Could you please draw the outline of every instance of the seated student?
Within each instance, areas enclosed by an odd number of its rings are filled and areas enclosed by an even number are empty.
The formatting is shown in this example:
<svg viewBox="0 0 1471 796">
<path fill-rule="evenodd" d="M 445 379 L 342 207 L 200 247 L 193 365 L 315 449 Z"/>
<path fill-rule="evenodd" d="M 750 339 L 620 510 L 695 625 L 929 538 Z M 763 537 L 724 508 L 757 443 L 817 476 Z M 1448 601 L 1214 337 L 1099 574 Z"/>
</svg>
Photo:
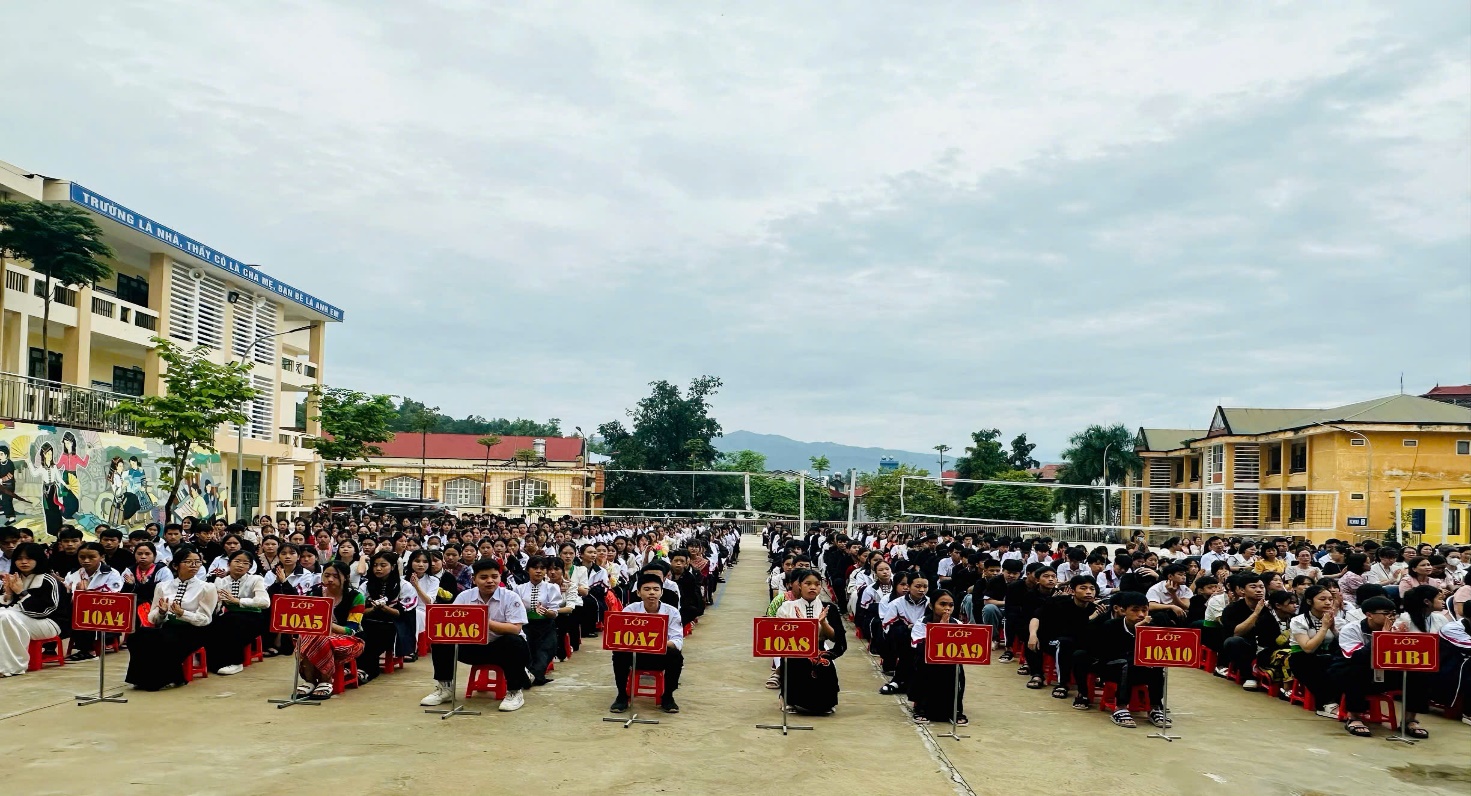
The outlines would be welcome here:
<svg viewBox="0 0 1471 796">
<path fill-rule="evenodd" d="M 1317 715 L 1337 719 L 1339 693 L 1328 676 L 1328 669 L 1334 660 L 1337 649 L 1335 628 L 1336 624 L 1337 601 L 1332 592 L 1323 586 L 1313 585 L 1304 590 L 1302 602 L 1305 609 L 1290 621 L 1292 643 L 1288 662 L 1288 675 L 1302 685 L 1313 697 L 1318 706 Z"/>
<path fill-rule="evenodd" d="M 124 583 L 124 590 L 134 593 L 139 626 L 147 626 L 147 615 L 158 586 L 172 580 L 173 576 L 168 567 L 157 561 L 157 548 L 154 543 L 147 541 L 138 541 L 132 551 L 134 562 L 133 567 L 123 573 Z"/>
<path fill-rule="evenodd" d="M 216 674 L 228 676 L 240 673 L 243 669 L 245 649 L 266 631 L 270 598 L 262 577 L 249 573 L 254 557 L 248 550 L 238 549 L 227 557 L 226 573 L 212 582 L 218 592 L 217 602 L 221 610 L 210 625 L 206 643 L 207 658 L 211 665 L 216 667 Z"/>
<path fill-rule="evenodd" d="M 768 582 L 769 600 L 775 599 L 783 589 L 786 581 L 786 575 L 795 567 L 796 558 L 793 554 L 783 557 L 780 563 L 772 568 L 768 576 Z"/>
<path fill-rule="evenodd" d="M 1237 625 L 1237 631 L 1248 625 L 1246 633 L 1239 632 L 1223 645 L 1223 654 L 1248 681 L 1253 681 L 1254 666 L 1279 685 L 1285 683 L 1287 663 L 1291 645 L 1290 621 L 1298 612 L 1298 602 L 1295 594 L 1287 590 L 1268 592 L 1263 602 L 1267 606 L 1253 617 L 1249 617 Z M 1280 576 L 1270 572 L 1259 576 L 1264 580 Z M 1249 686 L 1243 681 L 1244 690 L 1254 690 L 1255 686 Z M 1254 657 L 1246 652 L 1253 645 L 1255 649 Z"/>
<path fill-rule="evenodd" d="M 1208 604 L 1211 598 L 1223 588 L 1216 578 L 1209 575 L 1202 575 L 1197 577 L 1192 588 L 1193 593 L 1186 618 L 1186 626 L 1198 628 L 1203 627 Z"/>
<path fill-rule="evenodd" d="M 1439 630 L 1440 660 L 1440 670 L 1432 676 L 1430 701 L 1445 705 L 1455 705 L 1459 700 L 1464 708 L 1466 700 L 1471 700 L 1471 615 L 1445 623 Z M 1471 726 L 1471 710 L 1463 710 L 1462 721 Z"/>
<path fill-rule="evenodd" d="M 778 659 L 785 672 L 780 682 L 788 707 L 795 712 L 812 715 L 830 715 L 838 704 L 839 682 L 834 660 L 845 653 L 847 641 L 843 626 L 841 609 L 820 600 L 821 577 L 815 570 L 804 569 L 794 572 L 793 579 L 796 594 L 793 600 L 784 602 L 776 614 L 780 618 L 820 619 L 819 647 L 811 657 Z"/>
<path fill-rule="evenodd" d="M 450 684 L 457 661 L 473 665 L 494 665 L 502 670 L 506 679 L 507 693 L 498 708 L 504 712 L 515 711 L 524 705 L 524 690 L 531 685 L 526 671 L 530 660 L 530 653 L 522 631 L 527 619 L 527 609 L 520 596 L 513 590 L 503 586 L 501 580 L 502 571 L 500 563 L 492 558 L 477 560 L 472 566 L 472 588 L 460 592 L 453 602 L 457 605 L 485 605 L 489 607 L 489 639 L 485 645 L 432 644 L 431 655 L 436 690 L 421 700 L 421 706 L 436 706 L 453 698 Z"/>
<path fill-rule="evenodd" d="M 398 655 L 404 658 L 407 664 L 418 660 L 418 639 L 424 628 L 427 605 L 436 602 L 440 579 L 430 574 L 431 558 L 428 551 L 421 549 L 408 551 L 403 571 L 403 579 L 400 585 L 400 593 L 402 600 L 402 610 L 395 623 L 395 647 Z"/>
<path fill-rule="evenodd" d="M 1220 621 L 1224 635 L 1216 674 L 1225 678 L 1233 668 L 1243 677 L 1243 689 L 1256 690 L 1258 686 L 1253 667 L 1257 661 L 1259 652 L 1267 645 L 1263 643 L 1264 636 L 1270 632 L 1275 640 L 1277 629 L 1270 616 L 1261 621 L 1268 608 L 1261 576 L 1247 573 L 1238 573 L 1235 577 L 1240 585 L 1242 597 L 1228 605 L 1222 613 Z"/>
<path fill-rule="evenodd" d="M 577 613 L 581 606 L 583 599 L 572 586 L 563 567 L 549 566 L 547 570 L 548 582 L 562 590 L 563 602 L 556 612 L 555 621 L 556 633 L 554 643 L 555 656 L 558 661 L 566 661 L 569 655 L 568 649 L 575 651 L 580 650 L 581 638 L 581 628 Z"/>
<path fill-rule="evenodd" d="M 4 589 L 0 591 L 0 678 L 26 674 L 30 663 L 29 644 L 36 639 L 57 637 L 68 610 L 68 593 L 59 580 L 49 571 L 44 546 L 32 542 L 18 544 L 8 557 L 10 571 L 2 577 Z"/>
<path fill-rule="evenodd" d="M 1364 598 L 1357 606 L 1364 612 L 1364 619 L 1339 628 L 1338 639 L 1340 653 L 1329 669 L 1329 676 L 1343 696 L 1343 707 L 1350 716 L 1344 727 L 1349 734 L 1367 738 L 1373 734 L 1363 718 L 1368 708 L 1368 695 L 1398 688 L 1404 683 L 1403 696 L 1406 712 L 1406 733 L 1410 738 L 1422 739 L 1430 736 L 1420 725 L 1416 715 L 1428 711 L 1429 681 L 1424 673 L 1409 672 L 1407 679 L 1388 677 L 1376 683 L 1371 654 L 1371 633 L 1391 630 L 1396 617 L 1394 601 L 1384 595 Z"/>
<path fill-rule="evenodd" d="M 916 623 L 911 630 L 911 641 L 918 651 L 914 679 L 909 692 L 914 702 L 914 721 L 919 724 L 954 721 L 957 726 L 969 725 L 963 706 L 965 685 L 964 666 L 956 664 L 939 664 L 925 662 L 923 652 L 928 625 L 960 623 L 954 615 L 955 602 L 953 595 L 943 589 L 934 594 L 922 622 Z M 958 683 L 959 699 L 955 692 Z"/>
<path fill-rule="evenodd" d="M 1028 639 L 1030 620 L 1047 600 L 1055 595 L 1055 571 L 1039 563 L 1025 565 L 1025 576 L 1007 586 L 1006 600 L 1005 627 L 1008 642 Z M 1040 588 L 1038 579 L 1045 568 L 1052 572 L 1048 588 Z M 1029 675 L 1029 666 L 1024 662 L 1017 670 L 1018 675 Z M 1001 660 L 1006 661 L 1007 657 L 1004 652 Z"/>
<path fill-rule="evenodd" d="M 68 592 L 93 591 L 108 593 L 119 593 L 123 591 L 124 581 L 122 574 L 108 566 L 103 559 L 103 548 L 99 543 L 90 542 L 80 546 L 77 552 L 79 567 L 65 577 L 64 584 Z M 71 631 L 71 644 L 73 651 L 66 659 L 70 662 L 85 661 L 96 657 L 97 635 L 96 631 Z M 109 641 L 117 639 L 115 634 L 108 634 Z"/>
<path fill-rule="evenodd" d="M 667 617 L 668 629 L 667 645 L 664 654 L 638 653 L 639 670 L 664 672 L 664 691 L 659 706 L 667 713 L 678 713 L 679 708 L 674 698 L 674 692 L 678 687 L 683 665 L 682 649 L 683 629 L 677 609 L 663 602 L 663 579 L 658 573 L 645 571 L 638 576 L 638 600 L 626 606 L 624 610 L 630 613 L 657 614 Z M 629 708 L 629 679 L 632 672 L 633 653 L 613 651 L 612 656 L 617 697 L 609 708 L 612 713 L 622 713 Z"/>
<path fill-rule="evenodd" d="M 688 624 L 703 616 L 706 607 L 704 585 L 701 577 L 689 568 L 690 560 L 687 552 L 677 549 L 671 552 L 669 559 L 671 567 L 670 578 L 675 584 L 679 593 L 679 605 L 682 622 Z"/>
<path fill-rule="evenodd" d="M 301 637 L 298 668 L 302 681 L 297 687 L 296 696 L 324 700 L 331 698 L 338 673 L 347 661 L 358 658 L 363 652 L 363 641 L 357 637 L 365 607 L 364 594 L 350 585 L 350 567 L 343 560 L 333 560 L 324 565 L 316 595 L 333 599 L 333 614 L 330 634 Z"/>
<path fill-rule="evenodd" d="M 175 579 L 157 590 L 149 614 L 150 627 L 141 628 L 129 635 L 129 661 L 125 681 L 140 690 L 155 691 L 184 684 L 183 662 L 204 645 L 217 607 L 218 589 L 198 576 L 203 566 L 202 556 L 189 545 L 182 545 L 175 553 L 171 566 Z"/>
<path fill-rule="evenodd" d="M 1088 635 L 1089 623 L 1103 608 L 1095 602 L 1096 584 L 1090 575 L 1077 575 L 1068 584 L 1071 593 L 1052 597 L 1039 607 L 1029 624 L 1029 633 L 1025 653 L 1029 671 L 1032 675 L 1027 684 L 1028 689 L 1043 688 L 1043 657 L 1045 652 L 1052 652 L 1057 665 L 1058 683 L 1052 691 L 1053 698 L 1064 699 L 1069 695 L 1068 682 L 1075 679 L 1078 693 L 1074 708 L 1087 709 L 1089 696 L 1086 686 L 1086 674 L 1091 657 Z M 1044 588 L 1047 580 L 1056 577 L 1050 570 L 1043 570 L 1038 576 Z"/>
<path fill-rule="evenodd" d="M 1403 610 L 1396 620 L 1392 629 L 1396 632 L 1436 633 L 1451 620 L 1445 611 L 1445 599 L 1439 586 L 1420 585 L 1400 590 L 1400 599 Z"/>
<path fill-rule="evenodd" d="M 1149 722 L 1162 730 L 1173 725 L 1163 706 L 1164 672 L 1161 668 L 1134 665 L 1135 631 L 1140 624 L 1149 624 L 1148 611 L 1148 599 L 1143 594 L 1135 592 L 1120 592 L 1113 597 L 1113 618 L 1106 621 L 1098 628 L 1093 640 L 1093 656 L 1097 662 L 1096 670 L 1101 680 L 1116 685 L 1116 708 L 1110 719 L 1119 727 L 1133 728 L 1137 726 L 1130 713 L 1129 704 L 1134 684 L 1146 684 L 1149 695 Z"/>
<path fill-rule="evenodd" d="M 546 671 L 556 651 L 557 631 L 555 620 L 563 600 L 561 589 L 546 579 L 546 572 L 549 567 L 560 566 L 559 559 L 543 556 L 531 556 L 526 566 L 528 581 L 513 587 L 525 606 L 527 618 L 523 628 L 530 654 L 529 670 L 533 678 L 530 686 L 540 686 L 552 682 L 554 678 L 546 678 Z"/>
<path fill-rule="evenodd" d="M 363 640 L 364 648 L 357 661 L 360 684 L 365 684 L 381 672 L 381 655 L 394 650 L 398 632 L 396 623 L 403 612 L 402 593 L 403 580 L 399 572 L 397 555 L 389 551 L 381 550 L 371 556 L 369 573 L 364 582 L 365 611 L 358 635 Z"/>
<path fill-rule="evenodd" d="M 596 638 L 599 634 L 596 628 L 601 618 L 604 599 L 611 585 L 608 571 L 597 559 L 597 550 L 593 544 L 584 544 L 578 549 L 579 563 L 573 570 L 572 583 L 574 589 L 582 598 L 581 609 L 576 613 L 582 638 Z"/>
<path fill-rule="evenodd" d="M 56 541 L 52 550 L 48 554 L 51 570 L 58 577 L 64 578 L 80 567 L 78 552 L 84 540 L 84 534 L 77 528 L 70 525 L 65 525 L 56 533 Z"/>
<path fill-rule="evenodd" d="M 103 560 L 113 571 L 124 572 L 133 565 L 133 557 L 130 551 L 123 546 L 124 535 L 120 529 L 100 525 L 96 532 L 100 544 L 102 548 Z"/>
<path fill-rule="evenodd" d="M 908 583 L 907 593 L 890 601 L 888 605 L 888 618 L 884 625 L 886 652 L 888 659 L 893 661 L 893 670 L 891 680 L 880 688 L 879 694 L 888 695 L 905 692 L 913 672 L 915 653 L 912 644 L 912 629 L 915 623 L 922 622 L 928 605 L 928 579 L 923 576 L 912 576 Z"/>
<path fill-rule="evenodd" d="M 1163 579 L 1151 586 L 1145 593 L 1150 602 L 1151 626 L 1182 627 L 1188 623 L 1190 604 L 1193 593 L 1186 583 L 1187 568 L 1180 564 L 1170 564 L 1163 569 Z"/>
<path fill-rule="evenodd" d="M 891 566 L 888 562 L 879 560 L 873 569 L 874 580 L 865 588 L 859 599 L 854 621 L 856 627 L 861 628 L 867 643 L 868 651 L 872 654 L 878 654 L 879 648 L 877 641 L 882 638 L 882 628 L 879 619 L 879 606 L 888 600 L 894 589 L 894 580 Z"/>
<path fill-rule="evenodd" d="M 982 593 L 980 623 L 990 625 L 993 630 L 993 647 L 1002 650 L 1000 662 L 1008 663 L 1015 659 L 1008 645 L 1005 633 L 1006 596 L 1011 585 L 1021 578 L 1022 564 L 1019 559 L 1007 559 L 999 563 L 999 574 L 987 577 Z"/>
</svg>

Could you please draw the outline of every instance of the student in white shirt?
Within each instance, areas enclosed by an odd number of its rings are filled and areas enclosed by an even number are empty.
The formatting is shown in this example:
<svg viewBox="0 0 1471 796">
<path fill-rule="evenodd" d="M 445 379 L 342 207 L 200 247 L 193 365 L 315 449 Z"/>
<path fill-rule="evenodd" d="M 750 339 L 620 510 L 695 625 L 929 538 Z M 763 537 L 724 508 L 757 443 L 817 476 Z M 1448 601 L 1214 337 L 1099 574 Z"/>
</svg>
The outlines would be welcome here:
<svg viewBox="0 0 1471 796">
<path fill-rule="evenodd" d="M 516 592 L 502 586 L 500 564 L 494 558 L 476 560 L 472 566 L 472 588 L 462 591 L 455 597 L 454 605 L 487 605 L 489 613 L 489 639 L 485 645 L 432 645 L 431 654 L 434 670 L 435 690 L 419 703 L 424 706 L 435 706 L 454 698 L 450 686 L 458 652 L 458 661 L 472 665 L 494 665 L 503 670 L 508 692 L 498 708 L 504 712 L 515 711 L 524 705 L 524 692 L 530 683 L 526 670 L 529 663 L 529 651 L 522 631 L 527 619 L 526 606 Z"/>
<path fill-rule="evenodd" d="M 1156 625 L 1181 626 L 1185 625 L 1193 592 L 1185 582 L 1188 574 L 1187 568 L 1181 564 L 1172 564 L 1164 568 L 1162 579 L 1149 588 L 1146 592 L 1152 623 Z"/>
<path fill-rule="evenodd" d="M 674 692 L 678 687 L 683 665 L 682 649 L 683 629 L 679 610 L 662 601 L 663 593 L 662 576 L 653 572 L 644 572 L 638 576 L 638 602 L 630 603 L 624 610 L 630 613 L 657 614 L 666 617 L 668 632 L 664 654 L 638 653 L 638 668 L 642 671 L 664 671 L 664 691 L 659 705 L 665 713 L 679 713 L 679 708 L 674 698 Z M 630 694 L 629 687 L 633 661 L 633 653 L 613 651 L 612 656 L 617 697 L 609 708 L 612 713 L 621 713 L 629 709 Z"/>
<path fill-rule="evenodd" d="M 203 566 L 202 557 L 191 545 L 182 545 L 176 551 L 171 566 L 176 578 L 158 588 L 148 615 L 150 626 L 129 634 L 129 662 L 125 681 L 140 690 L 153 691 L 184 684 L 183 662 L 205 645 L 217 606 L 218 588 L 196 577 Z"/>
<path fill-rule="evenodd" d="M 110 593 L 121 593 L 125 587 L 122 574 L 108 566 L 103 559 L 104 552 L 100 543 L 90 542 L 82 545 L 77 552 L 79 568 L 65 576 L 64 585 L 68 592 L 91 591 Z M 66 659 L 70 662 L 86 661 L 96 657 L 97 635 L 95 631 L 72 631 L 71 644 L 73 651 Z M 109 642 L 116 640 L 116 634 L 108 634 Z"/>
<path fill-rule="evenodd" d="M 238 549 L 233 554 L 229 554 L 226 573 L 212 584 L 218 591 L 217 602 L 221 610 L 210 625 L 206 645 L 208 662 L 221 675 L 233 675 L 242 671 L 246 646 L 254 643 L 267 629 L 267 611 L 270 606 L 270 597 L 262 577 L 249 572 L 254 557 L 248 550 Z"/>
<path fill-rule="evenodd" d="M 527 620 L 523 628 L 530 653 L 530 663 L 529 668 L 533 678 L 531 686 L 540 686 L 552 682 L 554 678 L 546 678 L 546 671 L 556 651 L 557 633 L 555 619 L 563 600 L 561 589 L 546 579 L 546 571 L 549 566 L 560 566 L 560 560 L 549 556 L 532 556 L 527 563 L 528 582 L 516 586 L 515 591 L 526 606 Z"/>
</svg>

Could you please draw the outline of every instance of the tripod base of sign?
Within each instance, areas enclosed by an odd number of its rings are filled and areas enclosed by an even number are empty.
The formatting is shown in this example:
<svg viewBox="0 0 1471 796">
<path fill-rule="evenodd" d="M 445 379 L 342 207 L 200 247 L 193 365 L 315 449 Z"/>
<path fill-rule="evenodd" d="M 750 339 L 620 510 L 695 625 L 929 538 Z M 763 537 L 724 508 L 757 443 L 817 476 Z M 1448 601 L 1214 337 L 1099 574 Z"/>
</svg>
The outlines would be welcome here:
<svg viewBox="0 0 1471 796">
<path fill-rule="evenodd" d="M 660 723 L 658 720 L 640 719 L 637 713 L 633 713 L 630 717 L 626 719 L 619 717 L 603 717 L 601 721 L 605 722 L 622 723 L 625 730 L 633 724 L 655 725 Z M 636 684 L 637 682 L 638 673 L 637 662 L 637 652 L 631 653 L 630 673 Z M 630 699 L 632 694 L 630 690 Z"/>
<path fill-rule="evenodd" d="M 121 689 L 109 695 L 105 685 L 105 660 L 106 656 L 105 633 L 99 632 L 97 636 L 98 645 L 99 679 L 99 685 L 98 692 L 94 695 L 88 694 L 74 695 L 78 707 L 101 703 L 127 703 L 128 699 L 120 697 Z M 62 652 L 58 641 L 58 653 Z"/>
<path fill-rule="evenodd" d="M 1408 715 L 1406 709 L 1407 703 L 1402 695 L 1408 693 L 1408 671 L 1403 671 L 1401 694 L 1402 696 L 1400 708 L 1400 727 L 1397 733 L 1386 738 L 1387 741 L 1404 743 L 1408 745 L 1415 745 L 1418 739 L 1411 738 L 1407 733 Z"/>
<path fill-rule="evenodd" d="M 960 685 L 961 667 L 956 665 L 956 670 L 954 688 L 954 698 L 952 706 L 952 710 L 951 729 L 950 733 L 941 734 L 937 737 L 950 737 L 958 741 L 970 737 L 969 735 L 962 735 L 958 734 L 958 720 L 959 714 L 958 710 L 960 694 Z"/>
<path fill-rule="evenodd" d="M 1169 669 L 1165 668 L 1162 673 L 1162 682 L 1161 707 L 1168 718 L 1168 673 Z M 1182 736 L 1169 734 L 1168 728 L 1161 728 L 1158 732 L 1152 733 L 1146 736 L 1148 738 L 1156 738 L 1165 740 L 1168 742 L 1181 739 Z M 1129 694 L 1121 694 L 1119 699 L 1129 699 Z"/>
<path fill-rule="evenodd" d="M 425 709 L 425 714 L 439 714 L 442 720 L 455 716 L 476 716 L 481 715 L 481 711 L 468 709 L 461 705 L 456 705 L 458 660 L 458 644 L 453 645 L 454 661 L 450 683 L 451 705 L 450 709 Z"/>
<path fill-rule="evenodd" d="M 292 696 L 287 699 L 268 699 L 268 703 L 275 704 L 279 710 L 294 705 L 318 706 L 322 703 L 312 700 L 307 696 L 297 694 L 300 683 L 300 658 L 299 649 L 293 653 L 293 680 L 291 691 Z"/>
<path fill-rule="evenodd" d="M 759 724 L 754 726 L 759 729 L 780 729 L 785 737 L 791 730 L 813 730 L 813 726 L 805 726 L 789 725 L 787 721 L 788 712 L 785 698 L 788 668 L 783 661 L 781 668 L 782 687 L 780 692 L 782 721 L 781 725 L 767 724 Z"/>
</svg>

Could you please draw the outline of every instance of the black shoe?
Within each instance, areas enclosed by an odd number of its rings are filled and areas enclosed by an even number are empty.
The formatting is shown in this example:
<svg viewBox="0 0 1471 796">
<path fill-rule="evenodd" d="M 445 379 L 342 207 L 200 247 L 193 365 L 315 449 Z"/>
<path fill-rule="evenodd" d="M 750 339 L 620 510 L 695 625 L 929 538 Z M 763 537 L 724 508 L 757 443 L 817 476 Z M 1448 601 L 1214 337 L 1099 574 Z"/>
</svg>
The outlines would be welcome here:
<svg viewBox="0 0 1471 796">
<path fill-rule="evenodd" d="M 530 685 L 534 687 L 539 686 L 543 686 L 553 682 L 555 678 L 542 677 L 534 679 Z"/>
<path fill-rule="evenodd" d="M 674 714 L 679 712 L 679 707 L 671 695 L 665 695 L 660 702 L 660 709 L 667 713 Z"/>
<path fill-rule="evenodd" d="M 613 713 L 624 713 L 629 707 L 629 702 L 627 698 L 620 695 L 610 706 L 609 710 Z"/>
<path fill-rule="evenodd" d="M 93 653 L 79 650 L 72 653 L 64 659 L 68 662 L 75 663 L 87 661 L 95 658 L 97 656 Z"/>
</svg>

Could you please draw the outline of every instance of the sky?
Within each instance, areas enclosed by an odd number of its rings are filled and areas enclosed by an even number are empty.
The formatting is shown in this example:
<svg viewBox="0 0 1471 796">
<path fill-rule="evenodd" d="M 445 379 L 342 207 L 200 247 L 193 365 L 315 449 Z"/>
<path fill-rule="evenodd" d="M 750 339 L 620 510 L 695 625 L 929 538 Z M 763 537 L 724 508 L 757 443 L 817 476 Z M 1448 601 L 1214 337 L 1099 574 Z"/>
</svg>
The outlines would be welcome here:
<svg viewBox="0 0 1471 796">
<path fill-rule="evenodd" d="M 561 417 L 565 429 L 618 419 L 660 378 L 683 384 L 704 373 L 724 379 L 713 413 L 727 429 L 914 450 L 964 445 L 975 428 L 1027 433 L 1047 461 L 1087 424 L 1204 428 L 1215 406 L 1329 406 L 1395 393 L 1471 381 L 1471 7 L 1464 3 L 1086 3 L 1067 6 L 930 2 L 491 3 L 480 0 L 209 3 L 52 0 L 0 10 L 0 160 L 79 183 L 344 309 L 347 321 L 328 332 L 329 384 L 412 397 L 458 416 Z"/>
</svg>

